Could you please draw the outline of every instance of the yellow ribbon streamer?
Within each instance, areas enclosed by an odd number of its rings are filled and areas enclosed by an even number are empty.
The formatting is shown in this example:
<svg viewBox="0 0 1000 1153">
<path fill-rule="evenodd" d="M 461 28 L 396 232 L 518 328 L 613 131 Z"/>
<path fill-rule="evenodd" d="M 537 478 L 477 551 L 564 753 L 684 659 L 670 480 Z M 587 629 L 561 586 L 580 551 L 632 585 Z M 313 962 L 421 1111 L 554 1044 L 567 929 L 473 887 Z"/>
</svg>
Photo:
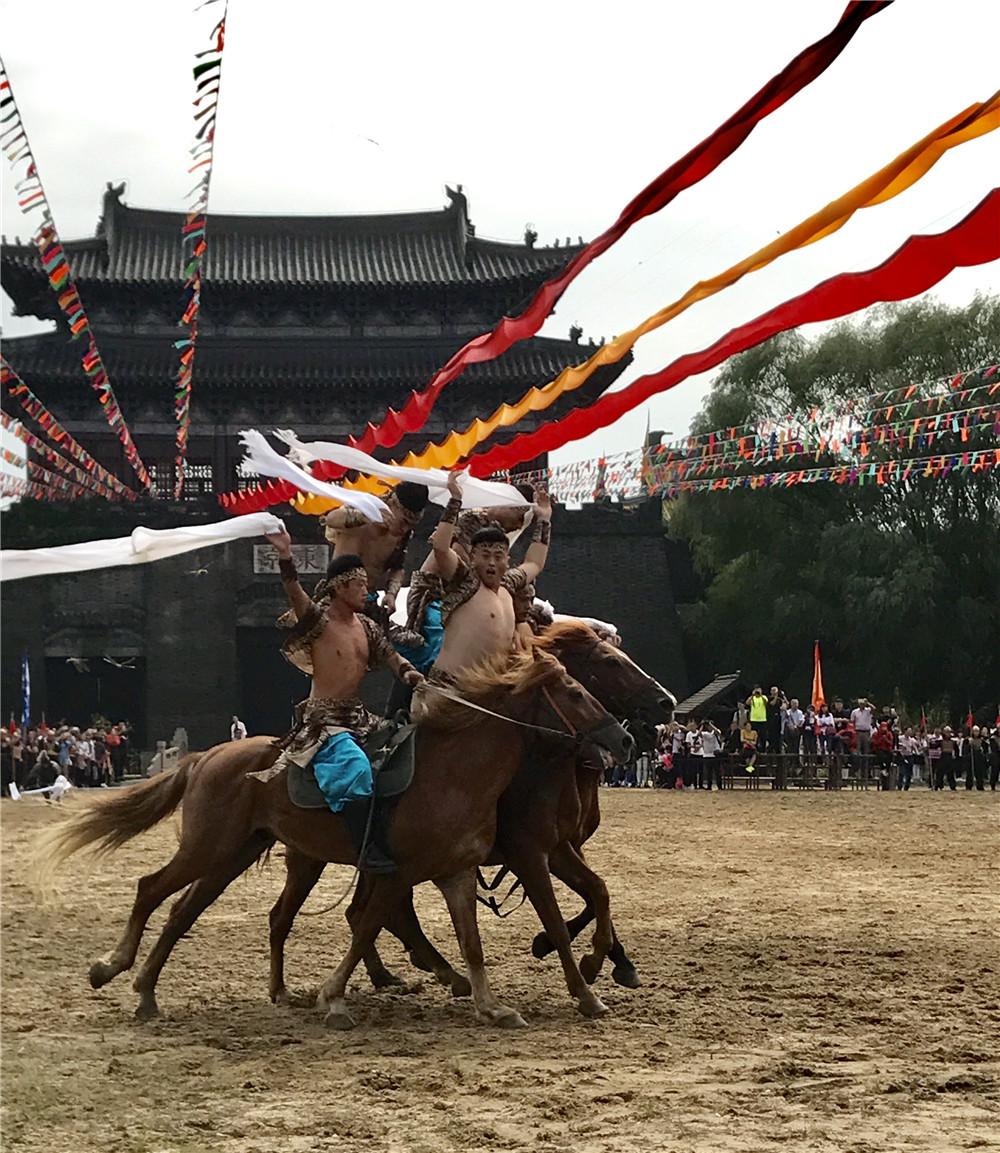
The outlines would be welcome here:
<svg viewBox="0 0 1000 1153">
<path fill-rule="evenodd" d="M 420 468 L 450 468 L 500 428 L 511 427 L 529 413 L 543 411 L 565 393 L 581 387 L 598 368 L 619 361 L 643 336 L 667 323 L 694 304 L 713 295 L 787 253 L 805 247 L 841 229 L 858 210 L 891 200 L 921 179 L 948 150 L 1000 128 L 1000 90 L 987 101 L 973 105 L 941 125 L 858 185 L 767 245 L 715 277 L 695 284 L 679 299 L 598 349 L 585 363 L 563 370 L 555 379 L 541 387 L 529 389 L 514 405 L 503 403 L 486 421 L 477 417 L 463 432 L 453 431 L 439 444 L 430 443 L 421 454 L 408 453 L 399 465 Z M 317 514 L 335 506 L 331 501 L 301 493 L 291 502 L 304 513 Z M 364 478 L 347 486 L 374 492 L 385 491 L 379 482 Z"/>
</svg>

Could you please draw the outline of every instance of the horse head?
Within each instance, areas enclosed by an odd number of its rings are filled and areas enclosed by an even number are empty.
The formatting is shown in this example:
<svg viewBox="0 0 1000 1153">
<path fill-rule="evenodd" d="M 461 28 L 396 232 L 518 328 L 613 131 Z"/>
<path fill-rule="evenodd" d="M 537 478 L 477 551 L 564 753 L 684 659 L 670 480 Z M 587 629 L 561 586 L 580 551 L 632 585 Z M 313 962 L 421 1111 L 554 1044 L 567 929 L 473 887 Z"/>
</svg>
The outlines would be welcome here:
<svg viewBox="0 0 1000 1153">
<path fill-rule="evenodd" d="M 565 667 L 566 671 L 602 702 L 613 715 L 628 722 L 641 751 L 656 747 L 657 726 L 671 721 L 676 700 L 672 694 L 646 673 L 622 650 L 600 639 L 589 626 L 577 620 L 553 624 L 536 639 L 536 648 L 555 656 Z"/>
<path fill-rule="evenodd" d="M 540 666 L 544 673 L 536 684 L 537 692 L 534 696 L 536 706 L 547 709 L 550 719 L 546 720 L 536 712 L 532 723 L 546 726 L 568 734 L 577 744 L 594 746 L 609 753 L 615 762 L 624 763 L 634 755 L 636 747 L 635 738 L 604 706 L 599 699 L 578 682 L 555 657 L 536 649 L 531 653 L 531 662 L 536 674 Z"/>
</svg>

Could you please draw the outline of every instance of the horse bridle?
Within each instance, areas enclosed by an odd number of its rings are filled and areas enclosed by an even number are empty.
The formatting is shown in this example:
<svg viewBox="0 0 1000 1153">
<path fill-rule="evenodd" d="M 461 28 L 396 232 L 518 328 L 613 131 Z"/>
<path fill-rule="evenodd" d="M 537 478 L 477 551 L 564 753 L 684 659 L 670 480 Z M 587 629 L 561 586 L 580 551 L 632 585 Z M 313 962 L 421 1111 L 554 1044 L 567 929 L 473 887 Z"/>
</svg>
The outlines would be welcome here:
<svg viewBox="0 0 1000 1153">
<path fill-rule="evenodd" d="M 618 723 L 613 717 L 585 734 L 579 731 L 556 704 L 547 686 L 542 686 L 542 692 L 553 711 L 567 727 L 565 731 L 520 720 L 494 711 L 470 701 L 438 685 L 425 681 L 425 688 L 432 691 L 458 704 L 513 725 L 560 739 L 570 741 L 576 747 L 592 739 L 594 735 Z"/>
</svg>

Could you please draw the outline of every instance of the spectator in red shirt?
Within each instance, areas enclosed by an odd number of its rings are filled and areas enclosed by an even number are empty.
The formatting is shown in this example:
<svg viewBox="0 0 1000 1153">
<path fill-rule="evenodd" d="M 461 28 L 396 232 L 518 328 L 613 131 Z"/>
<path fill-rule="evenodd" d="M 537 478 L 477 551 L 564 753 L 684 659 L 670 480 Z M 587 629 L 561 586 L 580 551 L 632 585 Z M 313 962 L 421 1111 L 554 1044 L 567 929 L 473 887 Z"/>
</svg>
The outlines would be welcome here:
<svg viewBox="0 0 1000 1153">
<path fill-rule="evenodd" d="M 888 790 L 890 786 L 895 737 L 888 721 L 882 720 L 872 735 L 871 746 L 875 755 L 878 774 L 878 786 L 883 790 Z"/>
</svg>

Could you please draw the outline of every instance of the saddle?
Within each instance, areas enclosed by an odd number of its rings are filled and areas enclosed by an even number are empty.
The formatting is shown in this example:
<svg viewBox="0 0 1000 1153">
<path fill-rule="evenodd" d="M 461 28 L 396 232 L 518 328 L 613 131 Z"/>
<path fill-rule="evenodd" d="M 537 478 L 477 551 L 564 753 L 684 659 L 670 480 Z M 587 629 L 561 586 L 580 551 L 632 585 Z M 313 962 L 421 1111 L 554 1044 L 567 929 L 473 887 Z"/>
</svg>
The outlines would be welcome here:
<svg viewBox="0 0 1000 1153">
<path fill-rule="evenodd" d="M 415 768 L 415 724 L 389 722 L 372 731 L 362 748 L 372 764 L 375 800 L 380 801 L 397 797 L 406 791 L 413 779 Z M 289 798 L 295 806 L 308 809 L 327 809 L 327 802 L 319 788 L 311 765 L 304 768 L 291 762 L 287 767 L 287 786 Z"/>
</svg>

